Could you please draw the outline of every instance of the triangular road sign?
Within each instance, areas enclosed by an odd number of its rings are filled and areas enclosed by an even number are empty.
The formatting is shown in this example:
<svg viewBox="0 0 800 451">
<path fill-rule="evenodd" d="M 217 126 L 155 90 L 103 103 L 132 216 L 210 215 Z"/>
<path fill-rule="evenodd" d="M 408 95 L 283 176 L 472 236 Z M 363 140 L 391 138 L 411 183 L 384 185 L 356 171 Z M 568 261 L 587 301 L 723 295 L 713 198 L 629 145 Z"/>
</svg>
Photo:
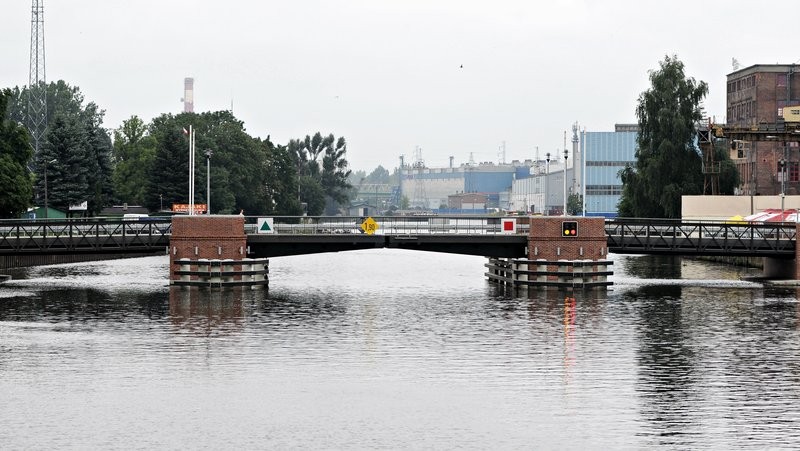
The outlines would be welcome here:
<svg viewBox="0 0 800 451">
<path fill-rule="evenodd" d="M 274 233 L 274 218 L 257 218 L 257 233 Z"/>
</svg>

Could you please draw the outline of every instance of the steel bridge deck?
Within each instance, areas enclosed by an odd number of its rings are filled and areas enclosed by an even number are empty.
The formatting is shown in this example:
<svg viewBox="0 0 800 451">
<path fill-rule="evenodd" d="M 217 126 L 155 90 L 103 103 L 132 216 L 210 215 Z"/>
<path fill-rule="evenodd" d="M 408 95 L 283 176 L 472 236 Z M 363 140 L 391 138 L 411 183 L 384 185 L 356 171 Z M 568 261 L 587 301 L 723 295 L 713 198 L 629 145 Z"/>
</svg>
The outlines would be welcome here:
<svg viewBox="0 0 800 451">
<path fill-rule="evenodd" d="M 358 227 L 362 218 L 338 217 L 274 217 L 274 234 L 256 234 L 256 218 L 248 218 L 245 227 L 251 252 L 256 255 L 269 256 L 291 255 L 386 247 L 502 257 L 522 257 L 527 249 L 528 224 L 519 224 L 516 235 L 500 232 L 500 218 L 495 216 L 417 216 L 411 217 L 375 217 L 380 227 L 375 235 L 362 234 Z M 606 220 L 605 227 L 609 252 L 620 254 L 666 254 L 696 256 L 758 256 L 784 258 L 795 258 L 797 225 L 793 223 L 758 223 L 617 218 Z M 148 218 L 136 222 L 117 219 L 91 218 L 86 219 L 32 220 L 0 220 L 0 255 L 87 253 L 152 253 L 168 247 L 172 221 L 168 218 Z"/>
</svg>

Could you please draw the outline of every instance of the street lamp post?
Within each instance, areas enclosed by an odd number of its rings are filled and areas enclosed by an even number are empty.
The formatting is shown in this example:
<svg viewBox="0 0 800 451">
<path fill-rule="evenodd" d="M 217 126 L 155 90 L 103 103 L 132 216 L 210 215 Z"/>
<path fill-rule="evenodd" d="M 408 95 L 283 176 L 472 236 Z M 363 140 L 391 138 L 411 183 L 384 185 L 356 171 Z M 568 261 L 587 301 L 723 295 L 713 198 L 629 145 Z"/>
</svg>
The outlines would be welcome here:
<svg viewBox="0 0 800 451">
<path fill-rule="evenodd" d="M 51 160 L 45 160 L 44 163 L 44 218 L 47 219 L 49 211 L 48 196 L 48 165 L 57 162 L 56 158 Z"/>
<path fill-rule="evenodd" d="M 164 211 L 163 210 L 163 194 L 159 194 L 160 202 L 160 212 Z"/>
<path fill-rule="evenodd" d="M 205 153 L 207 161 L 207 205 L 206 203 L 207 211 L 208 216 L 211 214 L 210 193 L 210 163 L 212 154 L 212 150 L 208 149 Z"/>
<path fill-rule="evenodd" d="M 544 201 L 543 210 L 543 215 L 547 215 L 548 192 L 549 167 L 549 164 L 551 159 L 551 155 L 548 151 L 546 154 L 546 172 L 544 192 L 545 197 Z"/>
<path fill-rule="evenodd" d="M 564 170 L 564 190 L 563 211 L 563 215 L 567 217 L 567 168 L 568 150 L 564 148 L 564 159 L 565 163 Z"/>
</svg>

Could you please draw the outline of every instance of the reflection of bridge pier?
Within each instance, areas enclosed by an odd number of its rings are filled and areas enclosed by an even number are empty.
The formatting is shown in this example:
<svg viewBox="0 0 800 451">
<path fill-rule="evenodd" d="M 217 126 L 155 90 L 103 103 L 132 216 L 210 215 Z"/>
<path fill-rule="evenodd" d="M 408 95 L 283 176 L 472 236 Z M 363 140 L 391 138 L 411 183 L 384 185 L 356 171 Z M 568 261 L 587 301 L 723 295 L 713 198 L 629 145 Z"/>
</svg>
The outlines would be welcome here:
<svg viewBox="0 0 800 451">
<path fill-rule="evenodd" d="M 236 288 L 220 291 L 198 290 L 194 289 L 188 290 L 177 287 L 171 287 L 169 293 L 169 311 L 172 324 L 201 333 L 205 335 L 218 328 L 224 330 L 236 329 L 243 327 L 243 299 L 244 293 L 242 288 Z"/>
</svg>

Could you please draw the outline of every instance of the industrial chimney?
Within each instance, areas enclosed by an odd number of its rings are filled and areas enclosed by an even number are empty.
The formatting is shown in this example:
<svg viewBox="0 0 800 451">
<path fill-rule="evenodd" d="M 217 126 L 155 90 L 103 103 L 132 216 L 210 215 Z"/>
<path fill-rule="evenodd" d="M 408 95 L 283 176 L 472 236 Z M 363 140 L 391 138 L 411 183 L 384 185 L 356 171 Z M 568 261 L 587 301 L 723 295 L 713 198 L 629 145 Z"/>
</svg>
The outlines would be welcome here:
<svg viewBox="0 0 800 451">
<path fill-rule="evenodd" d="M 194 79 L 192 77 L 188 77 L 184 79 L 184 95 L 183 99 L 184 107 L 184 112 L 193 112 L 193 83 Z"/>
</svg>

